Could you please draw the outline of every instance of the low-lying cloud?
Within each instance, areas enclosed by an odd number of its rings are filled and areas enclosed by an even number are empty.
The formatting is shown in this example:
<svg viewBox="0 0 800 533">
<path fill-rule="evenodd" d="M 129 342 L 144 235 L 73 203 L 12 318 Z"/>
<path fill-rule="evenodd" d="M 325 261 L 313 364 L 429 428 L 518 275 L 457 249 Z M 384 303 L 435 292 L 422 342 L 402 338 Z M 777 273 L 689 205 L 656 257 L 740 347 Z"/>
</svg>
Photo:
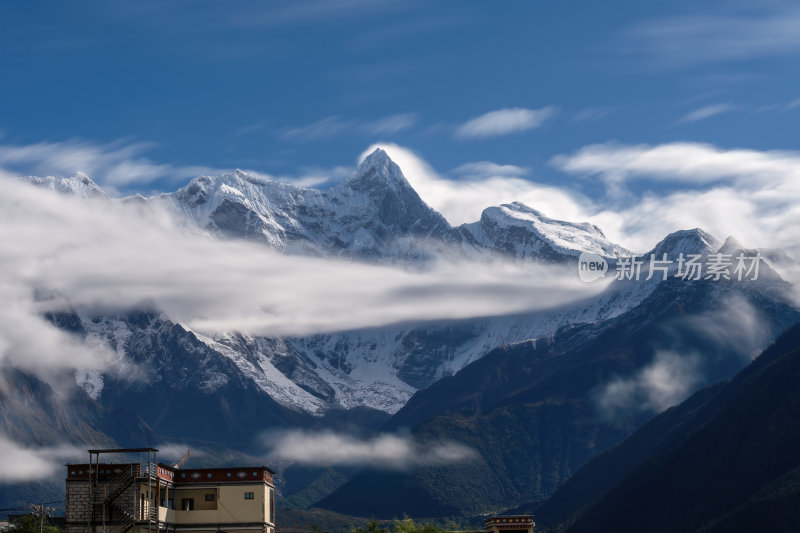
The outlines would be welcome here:
<svg viewBox="0 0 800 533">
<path fill-rule="evenodd" d="M 207 452 L 199 448 L 185 444 L 172 442 L 165 442 L 155 446 L 158 450 L 158 457 L 161 459 L 173 462 L 178 462 L 189 450 L 190 452 L 189 461 L 193 457 L 195 458 L 207 456 Z"/>
<path fill-rule="evenodd" d="M 474 460 L 478 457 L 477 452 L 470 447 L 451 441 L 422 443 L 409 436 L 389 435 L 380 435 L 366 439 L 360 439 L 349 435 L 327 431 L 315 432 L 295 430 L 265 436 L 265 442 L 270 448 L 269 459 L 318 466 L 368 466 L 373 468 L 398 470 L 416 467 L 449 464 Z"/>
<path fill-rule="evenodd" d="M 633 411 L 658 413 L 686 399 L 702 379 L 699 368 L 700 358 L 695 354 L 683 355 L 668 351 L 656 352 L 652 361 L 632 376 L 612 380 L 601 389 L 598 396 L 598 406 L 601 413 L 608 418 L 612 418 L 617 414 Z"/>
<path fill-rule="evenodd" d="M 780 331 L 774 331 L 778 326 L 769 323 L 758 309 L 741 296 L 730 296 L 719 300 L 708 310 L 702 313 L 679 317 L 671 321 L 659 324 L 663 343 L 670 348 L 656 350 L 652 360 L 629 375 L 615 377 L 599 388 L 595 397 L 599 413 L 609 420 L 619 414 L 642 413 L 658 413 L 681 402 L 701 387 L 720 379 L 719 368 L 742 367 L 754 359 Z"/>
<path fill-rule="evenodd" d="M 64 461 L 79 460 L 86 455 L 86 451 L 75 446 L 65 444 L 63 445 L 38 447 L 27 447 L 9 439 L 5 435 L 0 435 L 0 484 L 16 483 L 41 480 L 53 477 L 58 471 L 63 469 Z"/>
</svg>

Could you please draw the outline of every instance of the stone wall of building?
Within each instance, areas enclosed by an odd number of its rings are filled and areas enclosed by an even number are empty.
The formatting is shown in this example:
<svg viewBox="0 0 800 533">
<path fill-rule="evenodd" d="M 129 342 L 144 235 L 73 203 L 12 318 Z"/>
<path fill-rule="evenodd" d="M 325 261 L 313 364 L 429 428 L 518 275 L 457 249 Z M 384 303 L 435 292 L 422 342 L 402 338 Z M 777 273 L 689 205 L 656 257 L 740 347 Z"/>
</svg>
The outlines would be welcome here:
<svg viewBox="0 0 800 533">
<path fill-rule="evenodd" d="M 88 533 L 88 525 L 90 509 L 90 487 L 88 481 L 74 481 L 70 480 L 66 482 L 66 516 L 65 533 Z"/>
</svg>

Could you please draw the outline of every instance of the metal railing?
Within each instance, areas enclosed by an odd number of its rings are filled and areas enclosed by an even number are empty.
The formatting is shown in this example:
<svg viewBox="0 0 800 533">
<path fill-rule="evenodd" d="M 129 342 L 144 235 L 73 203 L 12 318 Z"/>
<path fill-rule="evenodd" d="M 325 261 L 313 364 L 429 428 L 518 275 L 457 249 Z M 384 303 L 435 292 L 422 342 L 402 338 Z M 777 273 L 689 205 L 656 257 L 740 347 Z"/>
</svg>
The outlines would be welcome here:
<svg viewBox="0 0 800 533">
<path fill-rule="evenodd" d="M 133 482 L 135 478 L 141 470 L 141 465 L 132 464 L 125 468 L 116 476 L 109 481 L 106 486 L 106 493 L 105 502 L 110 503 L 122 494 Z"/>
</svg>

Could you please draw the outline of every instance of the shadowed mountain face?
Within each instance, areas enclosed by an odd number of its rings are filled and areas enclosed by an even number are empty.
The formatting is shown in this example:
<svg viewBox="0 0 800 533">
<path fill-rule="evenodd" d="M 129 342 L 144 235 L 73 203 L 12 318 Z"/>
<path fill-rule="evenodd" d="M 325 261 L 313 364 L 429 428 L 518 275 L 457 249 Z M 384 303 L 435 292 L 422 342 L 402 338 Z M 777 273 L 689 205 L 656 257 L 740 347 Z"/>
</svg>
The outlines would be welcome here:
<svg viewBox="0 0 800 533">
<path fill-rule="evenodd" d="M 700 391 L 678 406 L 653 419 L 627 440 L 591 461 L 557 491 L 552 498 L 537 510 L 537 522 L 547 530 L 566 527 L 569 532 L 598 531 L 636 532 L 641 531 L 662 532 L 797 531 L 800 527 L 800 461 L 796 447 L 800 434 L 800 324 L 789 330 L 751 364 L 730 380 Z"/>
<path fill-rule="evenodd" d="M 136 413 L 123 407 L 106 407 L 93 400 L 82 390 L 69 381 L 72 376 L 65 376 L 56 390 L 36 377 L 14 369 L 5 369 L 0 372 L 0 438 L 24 444 L 23 448 L 48 448 L 53 450 L 46 459 L 59 460 L 86 461 L 85 450 L 89 447 L 137 446 L 142 442 L 158 442 L 154 432 Z M 63 501 L 64 484 L 61 475 L 37 481 L 24 481 L 26 471 L 35 471 L 38 464 L 19 464 L 18 481 L 8 481 L 9 472 L 4 472 L 4 482 L 0 484 L 0 500 L 8 507 L 25 506 L 34 501 Z M 63 503 L 54 505 L 63 512 Z M 10 454 L 3 443 L 3 453 Z"/>
<path fill-rule="evenodd" d="M 428 256 L 420 241 L 427 239 L 443 242 L 453 241 L 454 232 L 443 216 L 428 206 L 410 185 L 399 168 L 383 150 L 378 149 L 364 160 L 352 176 L 328 190 L 307 189 L 267 180 L 238 171 L 217 177 L 200 176 L 185 187 L 173 193 L 161 195 L 149 200 L 167 208 L 192 224 L 227 238 L 241 238 L 262 242 L 274 248 L 292 253 L 341 256 L 375 261 L 420 260 Z"/>
<path fill-rule="evenodd" d="M 729 376 L 745 366 L 757 350 L 800 317 L 789 304 L 775 305 L 767 285 L 753 291 L 736 303 L 747 311 L 743 316 L 762 317 L 755 329 L 726 314 L 739 291 L 733 286 L 704 282 L 693 284 L 677 281 L 661 283 L 639 306 L 611 320 L 595 324 L 562 328 L 554 337 L 499 348 L 457 373 L 416 394 L 384 427 L 389 430 L 410 426 L 419 438 L 464 442 L 478 450 L 481 457 L 477 462 L 421 469 L 401 474 L 364 470 L 318 505 L 340 512 L 360 514 L 370 511 L 381 517 L 409 515 L 498 512 L 526 501 L 542 502 L 593 456 L 626 438 L 651 416 L 686 397 L 693 390 Z M 379 485 L 392 494 L 409 494 L 409 498 L 382 498 L 375 488 Z M 721 337 L 707 327 L 713 322 L 725 332 Z M 750 327 L 747 339 L 740 333 Z"/>
<path fill-rule="evenodd" d="M 253 429 L 295 427 L 309 422 L 310 416 L 299 410 L 294 410 L 279 404 L 240 372 L 233 361 L 208 347 L 191 332 L 153 312 L 135 312 L 123 317 L 116 317 L 118 322 L 124 321 L 129 332 L 124 344 L 124 353 L 140 374 L 134 379 L 123 379 L 106 376 L 103 388 L 97 398 L 107 407 L 134 409 L 157 433 L 178 438 L 205 440 L 214 434 L 214 441 L 241 450 L 251 450 L 257 437 Z"/>
</svg>

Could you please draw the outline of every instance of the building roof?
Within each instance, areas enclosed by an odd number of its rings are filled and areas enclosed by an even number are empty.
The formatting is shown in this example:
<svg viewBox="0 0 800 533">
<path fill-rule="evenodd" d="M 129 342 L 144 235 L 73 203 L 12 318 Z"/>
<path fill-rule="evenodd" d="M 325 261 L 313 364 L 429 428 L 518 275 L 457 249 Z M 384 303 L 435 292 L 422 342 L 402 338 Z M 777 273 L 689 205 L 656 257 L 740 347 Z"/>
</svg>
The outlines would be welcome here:
<svg viewBox="0 0 800 533">
<path fill-rule="evenodd" d="M 120 448 L 116 449 L 90 449 L 87 451 L 91 454 L 112 453 L 140 453 L 153 452 L 157 452 L 160 450 L 153 448 Z"/>
<path fill-rule="evenodd" d="M 159 461 L 158 466 L 169 469 L 173 471 L 204 471 L 202 472 L 211 471 L 220 471 L 224 470 L 229 471 L 238 470 L 253 469 L 266 470 L 272 474 L 277 473 L 267 466 L 263 465 L 233 466 L 205 467 L 191 467 L 183 466 L 180 468 L 175 468 L 171 465 Z"/>
</svg>

